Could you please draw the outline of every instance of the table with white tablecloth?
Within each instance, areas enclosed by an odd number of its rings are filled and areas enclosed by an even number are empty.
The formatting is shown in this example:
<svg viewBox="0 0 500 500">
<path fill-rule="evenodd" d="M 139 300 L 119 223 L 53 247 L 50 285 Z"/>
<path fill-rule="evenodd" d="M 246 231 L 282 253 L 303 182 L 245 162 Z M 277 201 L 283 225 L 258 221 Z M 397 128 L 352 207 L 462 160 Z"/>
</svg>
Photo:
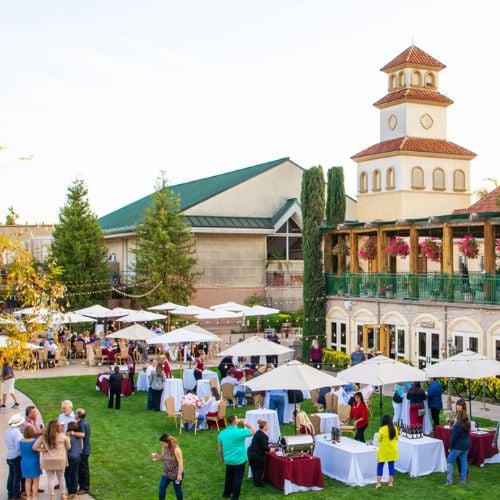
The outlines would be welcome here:
<svg viewBox="0 0 500 500">
<path fill-rule="evenodd" d="M 148 392 L 149 387 L 149 383 L 148 378 L 144 370 L 138 373 L 136 388 L 137 391 L 143 391 Z"/>
<path fill-rule="evenodd" d="M 197 381 L 196 386 L 196 393 L 199 398 L 202 399 L 206 397 L 211 395 L 210 380 L 206 379 L 201 379 Z"/>
<path fill-rule="evenodd" d="M 295 405 L 290 403 L 285 400 L 284 412 L 283 417 L 283 423 L 294 423 L 294 415 Z M 269 408 L 269 401 L 270 397 L 269 395 L 269 391 L 266 391 L 264 403 L 264 408 Z M 302 391 L 304 399 L 310 399 L 310 391 Z M 299 408 L 300 404 L 297 402 L 297 409 Z"/>
<path fill-rule="evenodd" d="M 403 397 L 401 417 L 403 425 L 410 426 L 410 405 L 409 400 L 405 397 Z M 425 400 L 424 403 L 425 410 L 425 414 L 423 420 L 424 429 L 423 430 L 425 434 L 431 434 L 433 430 L 433 426 L 431 422 L 429 409 L 427 400 Z"/>
<path fill-rule="evenodd" d="M 418 439 L 409 439 L 405 437 L 399 437 L 398 446 L 399 457 L 395 464 L 396 471 L 407 473 L 412 477 L 423 476 L 436 472 L 445 472 L 447 469 L 447 465 L 444 447 L 441 440 L 425 436 Z"/>
<path fill-rule="evenodd" d="M 184 394 L 182 380 L 177 378 L 169 378 L 164 381 L 163 386 L 163 390 L 161 398 L 161 403 L 160 407 L 161 411 L 165 411 L 165 401 L 166 397 L 170 396 L 174 397 L 175 410 L 179 411 L 181 407 L 181 401 Z"/>
<path fill-rule="evenodd" d="M 183 375 L 182 379 L 183 383 L 184 390 L 194 390 L 196 387 L 196 380 L 194 376 L 194 369 L 189 368 L 183 370 Z M 217 386 L 220 391 L 219 379 L 217 373 L 211 370 L 204 370 L 202 373 L 202 380 L 208 380 L 211 378 L 215 378 L 217 382 Z"/>
<path fill-rule="evenodd" d="M 318 413 L 314 414 L 320 418 L 320 433 L 331 434 L 332 428 L 340 429 L 340 421 L 338 415 L 334 413 Z"/>
<path fill-rule="evenodd" d="M 259 427 L 258 422 L 259 419 L 267 421 L 268 426 L 268 430 L 267 434 L 269 438 L 269 443 L 277 443 L 281 434 L 277 413 L 275 410 L 263 409 L 256 409 L 247 411 L 246 410 L 245 420 L 253 426 L 257 431 Z M 247 446 L 251 443 L 251 438 L 247 438 L 248 441 Z"/>
</svg>

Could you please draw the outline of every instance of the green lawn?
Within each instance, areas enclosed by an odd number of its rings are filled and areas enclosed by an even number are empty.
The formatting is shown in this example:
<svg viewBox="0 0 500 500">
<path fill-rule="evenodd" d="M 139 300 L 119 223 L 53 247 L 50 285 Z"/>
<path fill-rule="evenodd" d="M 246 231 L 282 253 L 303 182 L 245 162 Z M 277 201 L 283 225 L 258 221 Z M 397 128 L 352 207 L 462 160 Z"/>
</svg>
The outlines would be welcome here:
<svg viewBox="0 0 500 500">
<path fill-rule="evenodd" d="M 166 429 L 163 425 L 164 414 L 146 411 L 146 393 L 138 393 L 128 398 L 122 398 L 122 410 L 107 410 L 107 398 L 95 389 L 95 376 L 57 378 L 16 380 L 16 387 L 28 395 L 40 409 L 46 422 L 58 416 L 60 402 L 65 399 L 71 399 L 76 407 L 86 408 L 92 429 L 91 482 L 91 493 L 99 500 L 148 500 L 157 498 L 157 487 L 162 471 L 162 465 L 150 460 L 150 451 L 159 451 L 158 438 L 165 430 L 178 437 L 171 418 Z M 374 487 L 352 488 L 325 477 L 325 488 L 322 492 L 297 493 L 292 496 L 298 499 L 355 498 L 369 498 L 373 496 L 400 498 L 404 495 L 408 498 L 489 498 L 498 489 L 499 467 L 493 465 L 482 468 L 472 466 L 470 484 L 443 488 L 444 474 L 435 474 L 421 478 L 410 478 L 406 475 L 397 473 L 395 486 L 392 491 L 386 488 L 376 492 Z M 204 431 L 197 434 L 183 432 L 179 441 L 184 454 L 186 474 L 184 484 L 185 499 L 190 500 L 221 498 L 225 468 L 218 458 L 215 431 Z M 262 499 L 284 495 L 267 484 L 258 494 Z M 251 481 L 244 479 L 241 498 L 250 498 L 255 495 Z M 376 430 L 378 417 L 374 417 L 366 435 L 370 440 Z M 384 401 L 384 411 L 392 412 L 391 399 L 386 397 Z M 293 434 L 293 426 L 285 425 L 283 434 Z M 480 425 L 493 425 L 489 420 L 476 419 Z M 175 497 L 170 486 L 168 498 Z M 242 416 L 245 410 L 240 409 L 235 412 Z M 374 410 L 378 416 L 378 398 Z"/>
</svg>

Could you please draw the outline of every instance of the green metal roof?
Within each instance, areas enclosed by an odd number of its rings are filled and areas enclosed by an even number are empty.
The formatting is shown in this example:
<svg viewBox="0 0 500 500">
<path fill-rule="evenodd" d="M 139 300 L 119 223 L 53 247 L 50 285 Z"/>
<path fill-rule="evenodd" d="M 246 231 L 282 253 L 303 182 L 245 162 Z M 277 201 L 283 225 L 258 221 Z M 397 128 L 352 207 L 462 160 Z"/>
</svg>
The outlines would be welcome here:
<svg viewBox="0 0 500 500">
<path fill-rule="evenodd" d="M 183 211 L 250 179 L 275 167 L 290 160 L 286 157 L 277 160 L 209 177 L 171 186 L 170 189 L 180 196 L 180 209 Z M 135 225 L 141 222 L 143 212 L 151 203 L 151 194 L 102 217 L 98 221 L 105 233 L 110 234 L 129 231 L 133 229 Z"/>
<path fill-rule="evenodd" d="M 272 225 L 274 226 L 285 213 L 295 204 L 297 204 L 300 208 L 300 204 L 299 201 L 295 198 L 291 198 L 293 199 L 288 199 L 278 211 L 273 215 L 272 220 Z"/>
<path fill-rule="evenodd" d="M 195 227 L 226 228 L 264 229 L 272 229 L 273 225 L 270 218 L 248 217 L 232 217 L 210 216 L 185 216 L 184 219 L 190 226 Z"/>
</svg>

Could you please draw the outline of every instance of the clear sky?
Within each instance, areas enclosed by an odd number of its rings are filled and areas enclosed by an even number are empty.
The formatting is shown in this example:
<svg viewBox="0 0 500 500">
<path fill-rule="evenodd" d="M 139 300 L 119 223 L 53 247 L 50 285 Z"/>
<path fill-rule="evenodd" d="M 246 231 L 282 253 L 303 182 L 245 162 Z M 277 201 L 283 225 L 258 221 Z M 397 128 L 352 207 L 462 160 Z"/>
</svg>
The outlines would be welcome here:
<svg viewBox="0 0 500 500">
<path fill-rule="evenodd" d="M 355 195 L 355 164 L 349 157 L 379 140 L 379 111 L 371 105 L 386 93 L 388 79 L 379 69 L 413 42 L 448 66 L 440 75 L 440 91 L 456 101 L 448 110 L 448 139 L 478 153 L 471 167 L 474 189 L 484 177 L 500 177 L 497 152 L 500 106 L 497 89 L 500 79 L 497 3 L 454 0 L 407 2 L 397 0 L 25 0 L 0 0 L 0 143 L 7 147 L 0 155 L 0 219 L 2 223 L 10 205 L 20 214 L 19 223 L 55 222 L 70 182 L 79 175 L 87 182 L 92 208 L 100 217 L 153 191 L 158 172 L 165 170 L 171 185 L 288 156 L 303 167 L 344 165 L 349 195 Z M 16 157 L 33 154 L 33 160 L 16 162 Z"/>
</svg>

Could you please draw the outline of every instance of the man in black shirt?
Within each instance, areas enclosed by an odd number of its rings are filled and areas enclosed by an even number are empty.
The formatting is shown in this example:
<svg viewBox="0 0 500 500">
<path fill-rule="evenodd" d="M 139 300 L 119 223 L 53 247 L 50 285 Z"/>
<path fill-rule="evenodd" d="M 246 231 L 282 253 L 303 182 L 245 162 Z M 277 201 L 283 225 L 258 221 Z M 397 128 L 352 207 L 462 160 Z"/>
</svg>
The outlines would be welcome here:
<svg viewBox="0 0 500 500">
<path fill-rule="evenodd" d="M 86 411 L 82 408 L 78 408 L 75 414 L 80 431 L 83 435 L 83 448 L 79 470 L 78 478 L 79 486 L 78 494 L 84 494 L 89 492 L 90 486 L 90 473 L 88 461 L 91 451 L 90 439 L 91 433 L 91 429 L 86 417 Z"/>
<path fill-rule="evenodd" d="M 119 366 L 115 366 L 114 371 L 111 375 L 109 379 L 109 397 L 108 408 L 111 409 L 113 408 L 113 401 L 115 398 L 115 409 L 120 410 L 121 388 L 123 376 L 120 372 Z"/>
</svg>

